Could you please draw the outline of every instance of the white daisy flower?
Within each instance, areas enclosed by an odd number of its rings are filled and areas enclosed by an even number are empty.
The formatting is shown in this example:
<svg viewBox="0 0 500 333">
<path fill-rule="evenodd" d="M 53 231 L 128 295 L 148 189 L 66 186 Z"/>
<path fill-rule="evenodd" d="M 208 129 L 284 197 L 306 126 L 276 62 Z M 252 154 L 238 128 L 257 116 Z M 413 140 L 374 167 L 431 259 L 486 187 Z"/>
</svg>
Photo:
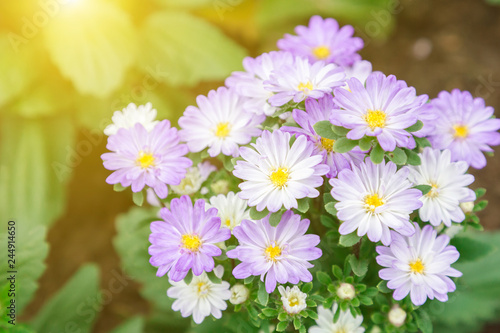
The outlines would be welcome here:
<svg viewBox="0 0 500 333">
<path fill-rule="evenodd" d="M 215 318 L 220 319 L 222 315 L 221 311 L 227 308 L 226 301 L 231 297 L 230 286 L 228 282 L 224 281 L 216 284 L 210 281 L 205 272 L 198 276 L 193 276 L 192 280 L 188 285 L 183 281 L 176 282 L 170 281 L 172 285 L 167 291 L 167 297 L 176 298 L 172 306 L 172 310 L 181 312 L 182 317 L 187 317 L 192 315 L 194 322 L 198 324 L 202 323 L 205 318 L 211 314 Z M 223 268 L 220 264 L 213 271 L 218 278 L 222 278 L 223 272 Z"/>
<path fill-rule="evenodd" d="M 185 178 L 182 179 L 180 185 L 171 186 L 172 191 L 180 195 L 191 195 L 198 192 L 200 190 L 201 186 L 207 179 L 212 172 L 216 171 L 216 167 L 212 165 L 208 162 L 203 162 L 194 167 L 189 168 L 186 174 Z"/>
<path fill-rule="evenodd" d="M 149 133 L 155 126 L 159 121 L 155 120 L 157 115 L 156 109 L 153 109 L 151 102 L 144 105 L 137 106 L 133 103 L 131 103 L 121 111 L 115 111 L 112 117 L 113 123 L 107 126 L 104 130 L 104 134 L 109 136 L 117 133 L 120 128 L 125 128 L 127 129 L 133 127 L 137 123 L 142 124 Z"/>
<path fill-rule="evenodd" d="M 276 212 L 283 206 L 287 209 L 298 208 L 297 199 L 308 197 L 313 198 L 319 196 L 319 192 L 316 188 L 322 185 L 324 176 L 329 170 L 329 166 L 322 164 L 323 156 L 314 154 L 314 145 L 304 136 L 299 136 L 290 148 L 290 134 L 275 129 L 274 133 L 265 130 L 253 146 L 256 150 L 246 147 L 239 148 L 243 161 L 238 161 L 233 172 L 235 176 L 246 181 L 238 185 L 242 191 L 238 193 L 241 199 L 248 199 L 248 206 L 255 206 L 259 212 L 266 208 L 272 212 Z"/>
<path fill-rule="evenodd" d="M 180 139 L 186 142 L 191 152 L 199 152 L 208 147 L 208 152 L 211 157 L 215 157 L 221 153 L 228 156 L 238 157 L 238 149 L 240 145 L 248 144 L 254 136 L 259 136 L 261 131 L 258 127 L 265 119 L 265 115 L 257 115 L 245 111 L 243 107 L 243 100 L 235 92 L 224 87 L 221 87 L 216 90 L 210 91 L 207 97 L 201 95 L 196 98 L 198 107 L 192 106 L 188 106 L 183 115 L 178 122 L 182 129 L 179 132 Z"/>
<path fill-rule="evenodd" d="M 452 221 L 458 223 L 462 222 L 466 217 L 460 206 L 461 203 L 469 202 L 475 200 L 475 192 L 466 187 L 474 181 L 474 176 L 466 173 L 469 166 L 466 161 L 451 162 L 451 152 L 447 149 L 442 151 L 426 147 L 423 152 L 419 155 L 421 159 L 421 164 L 417 166 L 409 166 L 410 170 L 409 180 L 418 185 L 424 184 L 432 186 L 432 189 L 425 195 L 420 198 L 424 205 L 419 210 L 419 216 L 423 221 L 430 222 L 433 226 L 437 226 L 443 223 L 449 227 Z"/>
<path fill-rule="evenodd" d="M 313 326 L 309 329 L 308 333 L 362 333 L 366 330 L 361 325 L 363 321 L 363 317 L 359 316 L 353 317 L 350 311 L 343 311 L 339 309 L 337 303 L 334 303 L 332 310 L 325 309 L 322 305 L 318 307 L 318 315 L 320 317 L 316 320 L 317 326 Z M 340 311 L 340 315 L 337 321 L 334 324 L 334 314 L 338 311 Z"/>
<path fill-rule="evenodd" d="M 311 64 L 307 59 L 295 56 L 294 65 L 285 65 L 274 71 L 269 80 L 265 82 L 266 89 L 276 93 L 267 100 L 273 106 L 281 106 L 292 100 L 296 103 L 303 101 L 307 97 L 318 99 L 332 92 L 333 88 L 345 85 L 345 74 L 343 69 L 333 64 L 326 64 L 321 61 Z"/>
<path fill-rule="evenodd" d="M 281 300 L 283 304 L 285 311 L 289 314 L 297 314 L 303 310 L 307 307 L 306 303 L 307 293 L 301 292 L 299 288 L 295 286 L 291 289 L 288 285 L 285 290 L 284 286 L 279 286 L 278 289 L 281 295 Z"/>
<path fill-rule="evenodd" d="M 239 225 L 243 219 L 250 219 L 250 216 L 247 204 L 247 201 L 240 198 L 232 192 L 230 192 L 225 196 L 221 194 L 214 196 L 210 198 L 210 206 L 217 208 L 218 212 L 217 214 L 221 219 L 222 222 L 221 227 L 225 227 L 231 230 L 235 227 Z"/>
<path fill-rule="evenodd" d="M 331 193 L 338 202 L 335 206 L 338 211 L 337 216 L 343 222 L 339 229 L 340 234 L 345 235 L 349 234 L 356 230 L 358 236 L 367 235 L 372 242 L 377 242 L 381 240 L 384 245 L 390 244 L 391 240 L 390 228 L 394 229 L 404 235 L 409 236 L 413 234 L 415 229 L 410 222 L 410 213 L 421 207 L 422 203 L 419 199 L 422 195 L 421 191 L 413 188 L 407 177 L 410 170 L 406 168 L 398 169 L 393 162 L 375 164 L 368 159 L 357 167 L 353 166 L 353 170 L 347 169 L 342 170 L 336 179 L 331 179 L 330 183 L 333 187 Z"/>
</svg>

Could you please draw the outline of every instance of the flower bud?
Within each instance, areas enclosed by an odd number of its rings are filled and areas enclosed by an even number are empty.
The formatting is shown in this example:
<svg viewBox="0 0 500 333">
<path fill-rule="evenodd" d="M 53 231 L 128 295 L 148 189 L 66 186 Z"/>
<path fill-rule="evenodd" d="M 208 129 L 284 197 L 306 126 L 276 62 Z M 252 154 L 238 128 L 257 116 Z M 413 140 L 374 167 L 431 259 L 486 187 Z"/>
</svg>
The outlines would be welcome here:
<svg viewBox="0 0 500 333">
<path fill-rule="evenodd" d="M 222 194 L 226 195 L 229 191 L 229 184 L 227 180 L 218 180 L 210 185 L 210 186 L 212 190 L 215 194 Z"/>
<path fill-rule="evenodd" d="M 405 322 L 407 315 L 405 311 L 398 306 L 396 305 L 389 311 L 388 316 L 389 322 L 396 327 L 401 327 Z"/>
<path fill-rule="evenodd" d="M 356 294 L 354 286 L 348 283 L 341 283 L 338 289 L 337 290 L 337 294 L 340 299 L 345 300 L 350 300 L 354 298 Z"/>
<path fill-rule="evenodd" d="M 247 300 L 249 295 L 249 291 L 244 285 L 240 284 L 236 284 L 232 286 L 230 290 L 231 294 L 229 301 L 233 304 L 239 304 L 243 303 Z"/>
<path fill-rule="evenodd" d="M 471 213 L 472 212 L 474 207 L 474 202 L 472 201 L 468 201 L 470 202 L 464 202 L 460 203 L 460 207 L 465 214 Z"/>
</svg>

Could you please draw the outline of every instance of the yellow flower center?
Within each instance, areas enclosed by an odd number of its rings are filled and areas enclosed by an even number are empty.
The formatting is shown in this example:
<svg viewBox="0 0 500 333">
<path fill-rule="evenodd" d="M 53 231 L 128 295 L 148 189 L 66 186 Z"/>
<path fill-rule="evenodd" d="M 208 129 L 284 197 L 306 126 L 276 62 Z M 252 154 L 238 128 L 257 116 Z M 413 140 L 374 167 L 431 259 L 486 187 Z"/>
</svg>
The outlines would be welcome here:
<svg viewBox="0 0 500 333">
<path fill-rule="evenodd" d="M 324 46 L 318 46 L 314 48 L 313 48 L 312 52 L 315 57 L 320 60 L 326 59 L 331 54 L 330 49 L 326 46 L 322 45 Z"/>
<path fill-rule="evenodd" d="M 454 133 L 454 137 L 457 138 L 466 138 L 468 135 L 468 131 L 469 133 L 468 127 L 465 125 L 454 125 L 453 128 L 455 132 Z"/>
<path fill-rule="evenodd" d="M 430 198 L 434 198 L 438 197 L 439 193 L 439 191 L 437 185 L 433 183 L 429 184 L 432 186 L 431 190 L 424 196 L 426 196 Z"/>
<path fill-rule="evenodd" d="M 139 166 L 143 169 L 146 169 L 150 167 L 150 166 L 154 166 L 155 160 L 154 156 L 152 154 L 146 153 L 145 153 L 141 151 L 139 155 L 139 157 L 136 161 Z"/>
<path fill-rule="evenodd" d="M 313 90 L 313 86 L 311 82 L 309 81 L 306 83 L 302 83 L 302 82 L 298 85 L 297 89 L 303 92 L 307 92 Z"/>
<path fill-rule="evenodd" d="M 281 250 L 279 246 L 277 245 L 270 245 L 266 248 L 265 253 L 269 261 L 270 260 L 276 262 L 277 259 L 275 258 L 281 255 Z"/>
<path fill-rule="evenodd" d="M 322 137 L 320 141 L 321 143 L 321 147 L 328 152 L 332 152 L 333 150 L 333 146 L 335 142 L 335 140 L 331 139 L 323 138 Z"/>
<path fill-rule="evenodd" d="M 231 127 L 229 123 L 227 122 L 223 123 L 219 123 L 216 128 L 215 133 L 216 136 L 220 138 L 224 138 L 228 136 L 230 132 Z"/>
<path fill-rule="evenodd" d="M 231 219 L 227 218 L 225 221 L 225 224 L 228 228 L 231 224 Z"/>
<path fill-rule="evenodd" d="M 384 200 L 377 195 L 379 194 L 372 194 L 374 195 L 369 195 L 365 197 L 364 202 L 365 202 L 365 206 L 368 211 L 375 212 L 375 209 L 380 206 L 384 204 Z"/>
<path fill-rule="evenodd" d="M 287 182 L 289 178 L 289 173 L 287 169 L 288 168 L 281 168 L 281 167 L 271 173 L 270 178 L 271 182 L 277 187 L 283 187 Z"/>
<path fill-rule="evenodd" d="M 289 302 L 289 306 L 292 307 L 298 305 L 299 305 L 299 300 L 297 296 L 293 296 L 288 300 Z"/>
<path fill-rule="evenodd" d="M 197 290 L 198 296 L 202 296 L 207 295 L 210 287 L 208 284 L 202 281 L 201 281 L 196 284 L 197 288 Z"/>
<path fill-rule="evenodd" d="M 198 235 L 184 234 L 181 238 L 182 247 L 192 252 L 197 252 L 202 244 L 200 237 Z"/>
<path fill-rule="evenodd" d="M 378 110 L 373 110 L 369 109 L 367 113 L 364 115 L 364 119 L 367 123 L 370 128 L 373 129 L 377 127 L 381 128 L 385 127 L 386 119 L 386 114 L 384 111 Z"/>
<path fill-rule="evenodd" d="M 425 268 L 420 258 L 415 261 L 414 261 L 409 264 L 411 272 L 413 273 L 417 273 L 422 274 Z"/>
</svg>

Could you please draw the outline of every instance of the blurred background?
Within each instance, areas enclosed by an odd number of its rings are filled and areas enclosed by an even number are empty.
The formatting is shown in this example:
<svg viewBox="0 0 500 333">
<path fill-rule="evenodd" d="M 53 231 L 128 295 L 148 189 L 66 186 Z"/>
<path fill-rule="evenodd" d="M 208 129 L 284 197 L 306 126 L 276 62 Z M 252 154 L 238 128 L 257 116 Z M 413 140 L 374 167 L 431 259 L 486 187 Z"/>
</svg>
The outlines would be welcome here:
<svg viewBox="0 0 500 333">
<path fill-rule="evenodd" d="M 285 33 L 293 33 L 294 26 L 307 23 L 311 15 L 336 18 L 342 25 L 351 24 L 366 43 L 360 55 L 373 63 L 373 68 L 407 81 L 421 93 L 434 98 L 440 90 L 462 89 L 486 100 L 486 104 L 500 109 L 500 0 L 259 0 L 24 0 L 0 2 L 0 217 L 3 222 L 13 218 L 17 222 L 18 296 L 18 320 L 29 324 L 25 332 L 74 332 L 123 332 L 158 331 L 183 332 L 191 323 L 170 312 L 164 282 L 154 276 L 155 270 L 148 264 L 147 245 L 148 226 L 141 211 L 129 210 L 133 204 L 129 192 L 116 192 L 104 181 L 110 172 L 103 168 L 100 155 L 105 152 L 106 138 L 102 132 L 114 112 L 132 102 L 138 104 L 153 103 L 160 119 L 167 118 L 174 123 L 188 105 L 195 103 L 195 97 L 219 86 L 232 71 L 241 69 L 241 59 L 275 49 L 275 43 Z M 435 309 L 433 318 L 440 332 L 500 332 L 500 325 L 493 323 L 500 320 L 500 255 L 494 254 L 481 263 L 490 274 L 478 280 L 464 280 L 457 298 Z M 477 177 L 473 187 L 486 187 L 490 206 L 479 215 L 486 230 L 500 229 L 500 157 L 489 157 L 486 169 L 471 172 Z M 476 302 L 473 312 L 460 313 L 462 302 Z M 210 332 L 210 328 L 197 328 L 195 332 Z M 476 267 L 468 267 L 470 271 L 479 274 Z M 6 236 L 1 233 L 3 249 Z"/>
</svg>

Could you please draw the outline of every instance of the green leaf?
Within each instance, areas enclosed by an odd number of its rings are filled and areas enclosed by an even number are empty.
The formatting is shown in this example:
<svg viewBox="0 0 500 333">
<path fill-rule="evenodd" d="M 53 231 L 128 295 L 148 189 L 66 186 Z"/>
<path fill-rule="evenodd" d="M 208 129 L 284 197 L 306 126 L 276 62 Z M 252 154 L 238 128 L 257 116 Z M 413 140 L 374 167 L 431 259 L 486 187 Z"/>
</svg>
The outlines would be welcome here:
<svg viewBox="0 0 500 333">
<path fill-rule="evenodd" d="M 288 319 L 288 314 L 285 312 L 281 312 L 278 316 L 278 320 L 280 321 L 284 321 Z"/>
<path fill-rule="evenodd" d="M 486 242 L 482 242 L 479 240 L 465 235 L 463 236 L 456 236 L 450 240 L 450 244 L 456 247 L 456 248 L 460 254 L 459 262 L 471 261 L 476 260 L 487 255 L 492 252 L 496 248 L 491 244 Z"/>
<path fill-rule="evenodd" d="M 366 151 L 370 149 L 372 147 L 372 143 L 375 137 L 370 136 L 366 136 L 359 140 L 359 147 L 362 151 Z"/>
<path fill-rule="evenodd" d="M 183 280 L 186 284 L 190 284 L 192 280 L 193 276 L 192 270 L 189 270 L 187 274 Z"/>
<path fill-rule="evenodd" d="M 259 283 L 258 296 L 258 300 L 261 305 L 266 306 L 268 302 L 269 298 L 269 295 L 265 288 L 265 283 L 261 281 Z"/>
<path fill-rule="evenodd" d="M 476 198 L 477 199 L 478 199 L 483 196 L 484 196 L 485 192 L 486 194 L 486 189 L 484 188 L 478 188 L 475 190 Z"/>
<path fill-rule="evenodd" d="M 144 318 L 139 316 L 137 316 L 130 319 L 129 319 L 123 323 L 118 327 L 112 330 L 110 333 L 140 333 L 144 331 Z"/>
<path fill-rule="evenodd" d="M 350 247 L 358 243 L 361 238 L 361 237 L 356 234 L 356 231 L 352 233 L 347 235 L 341 235 L 340 237 L 339 244 L 342 246 L 346 247 Z"/>
<path fill-rule="evenodd" d="M 340 126 L 332 125 L 332 129 L 337 135 L 342 136 L 346 136 L 350 129 L 345 128 Z"/>
<path fill-rule="evenodd" d="M 377 289 L 382 293 L 389 293 L 393 291 L 387 287 L 387 281 L 385 280 L 383 280 L 377 284 Z"/>
<path fill-rule="evenodd" d="M 276 309 L 268 308 L 264 308 L 262 311 L 263 314 L 267 317 L 276 317 L 278 315 L 278 311 Z"/>
<path fill-rule="evenodd" d="M 310 309 L 308 309 L 306 310 L 308 317 L 309 317 L 314 320 L 317 320 L 319 318 L 317 313 L 314 311 Z"/>
<path fill-rule="evenodd" d="M 306 213 L 309 209 L 309 205 L 310 199 L 308 198 L 303 198 L 305 199 L 301 199 L 297 200 L 298 204 L 297 210 L 302 213 Z"/>
<path fill-rule="evenodd" d="M 315 130 L 317 134 L 323 138 L 330 139 L 334 140 L 338 138 L 338 135 L 333 132 L 332 127 L 333 126 L 330 121 L 326 120 L 323 121 L 317 122 L 314 126 L 314 130 Z"/>
<path fill-rule="evenodd" d="M 376 324 L 382 324 L 385 320 L 386 317 L 381 313 L 380 312 L 376 312 L 371 315 L 371 317 L 372 321 Z"/>
<path fill-rule="evenodd" d="M 288 321 L 283 321 L 279 322 L 276 328 L 276 331 L 280 332 L 285 331 L 288 326 Z"/>
<path fill-rule="evenodd" d="M 324 285 L 329 285 L 332 281 L 330 277 L 327 273 L 321 271 L 317 271 L 319 272 L 316 272 L 316 276 L 319 282 Z"/>
<path fill-rule="evenodd" d="M 339 280 L 342 280 L 343 278 L 343 274 L 342 270 L 339 266 L 335 265 L 332 265 L 332 272 L 335 277 Z"/>
<path fill-rule="evenodd" d="M 415 152 L 411 150 L 405 149 L 403 149 L 408 157 L 407 162 L 410 165 L 419 165 L 421 164 L 421 160 L 419 155 Z"/>
<path fill-rule="evenodd" d="M 407 156 L 403 150 L 399 148 L 395 148 L 394 151 L 391 152 L 387 154 L 390 160 L 394 163 L 398 165 L 402 165 L 406 164 L 407 160 Z"/>
<path fill-rule="evenodd" d="M 260 220 L 267 216 L 269 213 L 269 212 L 266 208 L 262 211 L 257 211 L 256 207 L 254 206 L 255 207 L 251 207 L 249 212 L 252 220 Z"/>
<path fill-rule="evenodd" d="M 330 214 L 334 216 L 336 216 L 337 212 L 337 208 L 336 210 L 335 205 L 337 203 L 331 202 L 325 205 L 325 210 Z"/>
<path fill-rule="evenodd" d="M 350 151 L 355 147 L 357 146 L 358 142 L 358 140 L 351 140 L 344 137 L 343 137 L 336 140 L 333 146 L 333 150 L 338 153 L 345 153 Z"/>
<path fill-rule="evenodd" d="M 299 330 L 302 325 L 302 324 L 299 317 L 295 317 L 293 321 L 293 323 L 295 330 Z"/>
<path fill-rule="evenodd" d="M 281 220 L 283 213 L 284 215 L 285 210 L 280 210 L 280 211 L 273 213 L 271 213 L 269 220 L 270 225 L 275 227 L 276 226 L 278 225 Z"/>
<path fill-rule="evenodd" d="M 372 162 L 376 164 L 380 164 L 383 161 L 384 157 L 384 151 L 381 147 L 380 144 L 377 143 L 370 153 L 370 158 Z"/>
<path fill-rule="evenodd" d="M 369 306 L 373 304 L 373 300 L 369 297 L 361 295 L 360 297 L 359 295 L 359 299 L 360 303 L 366 306 Z"/>
<path fill-rule="evenodd" d="M 125 190 L 127 188 L 125 187 L 124 187 L 119 183 L 115 184 L 113 186 L 114 191 L 119 192 L 121 192 Z"/>
<path fill-rule="evenodd" d="M 488 201 L 486 200 L 482 200 L 475 204 L 473 210 L 475 212 L 476 212 L 484 210 L 488 204 Z"/>
<path fill-rule="evenodd" d="M 330 228 L 334 228 L 336 226 L 334 220 L 330 217 L 326 215 L 321 215 L 320 217 L 320 221 L 325 227 Z"/>
<path fill-rule="evenodd" d="M 423 122 L 419 120 L 415 123 L 415 124 L 405 129 L 408 132 L 415 132 L 421 130 L 423 126 Z"/>
<path fill-rule="evenodd" d="M 355 275 L 359 276 L 363 276 L 367 273 L 368 267 L 368 260 L 364 259 L 358 260 L 355 255 L 351 254 L 348 259 L 352 269 Z"/>
<path fill-rule="evenodd" d="M 249 284 L 253 282 L 255 276 L 251 275 L 253 276 L 250 276 L 244 279 L 244 284 Z"/>
<path fill-rule="evenodd" d="M 207 276 L 212 283 L 216 284 L 220 284 L 222 280 L 220 279 L 222 278 L 217 277 L 214 272 L 212 269 L 212 271 L 207 273 L 206 272 Z"/>
<path fill-rule="evenodd" d="M 46 302 L 42 308 L 31 322 L 33 328 L 39 332 L 62 332 L 66 331 L 68 327 L 68 322 L 72 324 L 72 330 L 77 330 L 82 333 L 91 331 L 92 325 L 97 316 L 97 311 L 94 307 L 98 308 L 103 305 L 100 301 L 99 282 L 99 274 L 98 267 L 93 264 L 88 264 L 81 267 L 75 275 L 50 299 Z"/>
<path fill-rule="evenodd" d="M 301 291 L 305 293 L 309 293 L 312 289 L 313 287 L 313 283 L 311 282 L 307 283 L 306 283 L 302 286 L 302 290 Z"/>
<path fill-rule="evenodd" d="M 143 191 L 139 191 L 141 192 L 133 192 L 133 202 L 138 206 L 142 206 L 144 201 L 144 196 Z"/>
<path fill-rule="evenodd" d="M 423 184 L 421 185 L 417 185 L 413 187 L 421 191 L 422 193 L 422 195 L 426 195 L 432 188 L 432 186 L 430 185 Z"/>
<path fill-rule="evenodd" d="M 223 80 L 233 71 L 241 69 L 241 62 L 246 54 L 245 49 L 230 39 L 216 27 L 201 19 L 186 12 L 169 10 L 155 13 L 148 17 L 141 31 L 142 48 L 149 51 L 142 53 L 140 60 L 143 68 L 151 73 L 157 80 L 166 81 L 173 85 L 194 85 L 201 81 L 208 80 Z"/>
<path fill-rule="evenodd" d="M 68 8 L 52 18 L 50 23 L 44 30 L 45 44 L 52 61 L 60 71 L 63 76 L 69 79 L 81 94 L 89 94 L 99 97 L 106 97 L 121 84 L 126 72 L 134 62 L 137 51 L 137 41 L 133 25 L 127 13 L 119 7 L 107 2 L 95 2 L 91 1 L 82 6 L 76 6 L 72 8 Z"/>
<path fill-rule="evenodd" d="M 419 148 L 431 147 L 431 145 L 429 141 L 425 138 L 421 138 L 414 136 L 414 140 L 415 140 L 418 147 Z"/>
<path fill-rule="evenodd" d="M 432 333 L 433 331 L 433 326 L 430 318 L 428 314 L 423 309 L 419 309 L 413 313 L 416 319 L 416 323 L 418 328 L 423 332 L 421 333 Z"/>
</svg>

